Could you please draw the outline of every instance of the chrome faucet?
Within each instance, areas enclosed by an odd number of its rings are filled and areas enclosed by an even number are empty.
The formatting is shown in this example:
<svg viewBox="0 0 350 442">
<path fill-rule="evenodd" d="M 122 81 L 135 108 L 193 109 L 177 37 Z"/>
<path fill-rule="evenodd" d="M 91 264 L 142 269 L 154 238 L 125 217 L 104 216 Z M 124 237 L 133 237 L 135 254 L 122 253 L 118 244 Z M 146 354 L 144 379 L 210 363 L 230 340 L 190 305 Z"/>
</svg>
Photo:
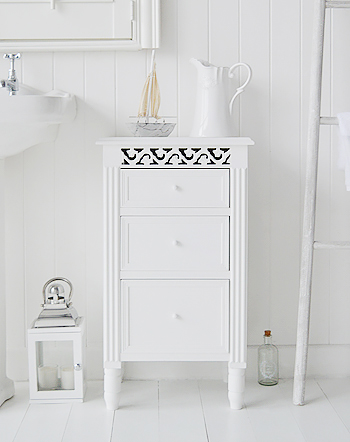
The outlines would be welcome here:
<svg viewBox="0 0 350 442">
<path fill-rule="evenodd" d="M 19 53 L 15 54 L 9 53 L 11 54 L 4 54 L 3 58 L 6 59 L 6 58 L 10 59 L 10 68 L 8 74 L 8 79 L 6 80 L 0 80 L 0 88 L 7 88 L 9 91 L 9 95 L 16 95 L 16 94 L 19 89 L 19 84 L 18 80 L 16 76 L 16 72 L 14 68 L 14 64 L 15 60 L 20 58 L 21 54 Z"/>
</svg>

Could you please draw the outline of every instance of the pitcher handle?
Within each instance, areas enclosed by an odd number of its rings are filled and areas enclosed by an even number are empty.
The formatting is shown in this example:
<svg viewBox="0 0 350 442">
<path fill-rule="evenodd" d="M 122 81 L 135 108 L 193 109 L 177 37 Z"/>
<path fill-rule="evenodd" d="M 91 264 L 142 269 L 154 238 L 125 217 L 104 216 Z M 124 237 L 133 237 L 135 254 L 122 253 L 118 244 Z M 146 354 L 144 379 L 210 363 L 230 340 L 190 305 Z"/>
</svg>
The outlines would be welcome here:
<svg viewBox="0 0 350 442">
<path fill-rule="evenodd" d="M 237 88 L 236 92 L 232 98 L 229 104 L 230 114 L 232 114 L 233 105 L 234 101 L 237 97 L 237 96 L 243 92 L 246 86 L 247 86 L 251 79 L 252 73 L 251 67 L 247 64 L 243 63 L 237 63 L 233 65 L 229 68 L 228 74 L 229 78 L 233 78 L 233 73 L 235 69 L 241 66 L 245 67 L 248 71 L 248 75 L 246 80 L 242 85 Z"/>
</svg>

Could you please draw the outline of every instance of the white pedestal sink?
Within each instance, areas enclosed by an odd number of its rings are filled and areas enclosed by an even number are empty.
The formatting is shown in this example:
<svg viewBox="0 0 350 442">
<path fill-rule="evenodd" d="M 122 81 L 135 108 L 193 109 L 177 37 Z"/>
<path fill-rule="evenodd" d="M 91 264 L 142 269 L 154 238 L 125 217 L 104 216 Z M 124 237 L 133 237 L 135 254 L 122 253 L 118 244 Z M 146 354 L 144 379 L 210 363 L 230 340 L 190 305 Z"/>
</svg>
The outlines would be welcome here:
<svg viewBox="0 0 350 442">
<path fill-rule="evenodd" d="M 5 254 L 4 197 L 4 158 L 17 154 L 32 146 L 43 142 L 54 141 L 57 135 L 59 124 L 73 120 L 76 113 L 75 97 L 70 94 L 60 91 L 53 91 L 45 94 L 27 86 L 21 85 L 18 95 L 9 96 L 7 89 L 0 89 L 0 406 L 8 399 L 14 395 L 14 384 L 6 375 L 6 313 L 5 304 L 6 300 L 5 287 Z"/>
<path fill-rule="evenodd" d="M 54 141 L 57 135 L 59 124 L 71 121 L 75 118 L 76 108 L 75 97 L 68 93 L 60 91 L 52 91 L 48 93 L 44 93 L 25 85 L 20 84 L 20 88 L 16 95 L 10 96 L 6 88 L 0 89 L 0 158 L 4 158 L 8 156 L 14 155 L 34 145 L 45 142 Z"/>
</svg>

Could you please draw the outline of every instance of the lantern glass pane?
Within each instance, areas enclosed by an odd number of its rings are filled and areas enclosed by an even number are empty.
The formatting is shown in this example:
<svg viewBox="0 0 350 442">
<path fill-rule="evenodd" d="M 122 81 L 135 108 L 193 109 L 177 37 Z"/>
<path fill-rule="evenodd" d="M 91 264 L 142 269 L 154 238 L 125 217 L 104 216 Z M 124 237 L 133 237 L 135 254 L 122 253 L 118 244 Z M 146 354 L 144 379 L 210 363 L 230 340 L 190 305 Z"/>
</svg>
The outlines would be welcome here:
<svg viewBox="0 0 350 442">
<path fill-rule="evenodd" d="M 57 390 L 74 390 L 74 369 L 73 346 L 73 341 L 36 341 L 36 360 L 38 387 L 38 391 Z"/>
</svg>

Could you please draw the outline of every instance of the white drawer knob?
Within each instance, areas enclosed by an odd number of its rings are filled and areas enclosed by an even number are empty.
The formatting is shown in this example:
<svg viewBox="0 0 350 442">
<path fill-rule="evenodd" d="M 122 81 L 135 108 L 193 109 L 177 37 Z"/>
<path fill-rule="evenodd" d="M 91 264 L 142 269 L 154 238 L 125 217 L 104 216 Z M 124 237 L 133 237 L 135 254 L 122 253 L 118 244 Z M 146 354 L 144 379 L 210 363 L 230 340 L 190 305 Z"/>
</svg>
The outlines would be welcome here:
<svg viewBox="0 0 350 442">
<path fill-rule="evenodd" d="M 177 313 L 173 313 L 172 318 L 175 319 L 179 319 L 180 317 Z"/>
<path fill-rule="evenodd" d="M 177 240 L 173 240 L 173 245 L 175 246 L 179 246 L 181 243 Z"/>
<path fill-rule="evenodd" d="M 180 190 L 180 187 L 179 186 L 175 184 L 175 185 L 172 186 L 172 188 L 175 192 L 176 191 Z"/>
</svg>

